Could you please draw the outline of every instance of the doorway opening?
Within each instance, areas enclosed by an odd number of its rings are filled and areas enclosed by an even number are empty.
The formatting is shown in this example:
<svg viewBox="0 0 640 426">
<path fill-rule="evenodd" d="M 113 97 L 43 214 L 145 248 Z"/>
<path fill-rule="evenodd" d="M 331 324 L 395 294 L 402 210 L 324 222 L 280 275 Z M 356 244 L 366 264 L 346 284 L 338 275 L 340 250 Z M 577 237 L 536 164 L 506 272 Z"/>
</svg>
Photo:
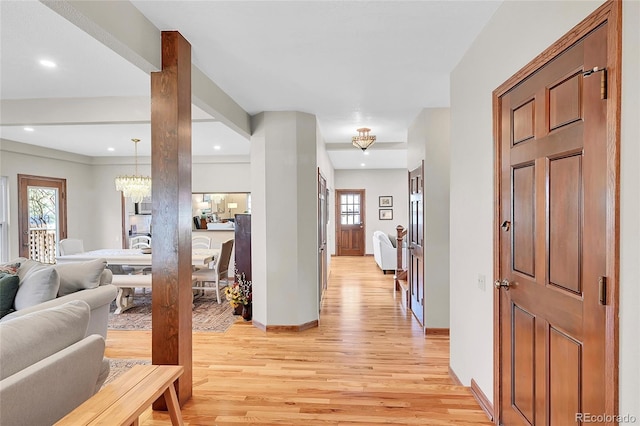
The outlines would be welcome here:
<svg viewBox="0 0 640 426">
<path fill-rule="evenodd" d="M 53 264 L 56 258 L 58 242 L 67 237 L 66 202 L 66 179 L 25 175 L 18 175 L 18 206 L 19 228 L 19 255 L 39 262 Z"/>
</svg>

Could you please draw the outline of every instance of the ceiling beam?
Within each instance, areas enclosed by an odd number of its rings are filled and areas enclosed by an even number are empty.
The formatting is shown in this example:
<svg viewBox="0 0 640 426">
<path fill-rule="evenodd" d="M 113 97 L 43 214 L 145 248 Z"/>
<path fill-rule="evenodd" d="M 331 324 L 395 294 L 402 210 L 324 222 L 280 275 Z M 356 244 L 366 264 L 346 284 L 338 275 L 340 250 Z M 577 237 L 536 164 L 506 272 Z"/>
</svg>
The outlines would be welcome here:
<svg viewBox="0 0 640 426">
<path fill-rule="evenodd" d="M 0 119 L 0 124 L 4 126 L 21 125 L 56 125 L 134 123 L 150 123 L 151 115 L 150 98 L 146 96 L 132 96 L 130 97 L 102 97 L 68 98 L 11 99 L 0 101 L 0 108 L 2 112 Z M 218 121 L 197 107 L 191 109 L 193 121 Z"/>
<path fill-rule="evenodd" d="M 139 68 L 148 73 L 158 71 L 162 68 L 161 57 L 161 31 L 128 1 L 89 1 L 67 0 L 41 0 L 41 2 Z M 192 95 L 194 104 L 246 138 L 250 137 L 250 115 L 200 70 L 192 65 Z"/>
</svg>

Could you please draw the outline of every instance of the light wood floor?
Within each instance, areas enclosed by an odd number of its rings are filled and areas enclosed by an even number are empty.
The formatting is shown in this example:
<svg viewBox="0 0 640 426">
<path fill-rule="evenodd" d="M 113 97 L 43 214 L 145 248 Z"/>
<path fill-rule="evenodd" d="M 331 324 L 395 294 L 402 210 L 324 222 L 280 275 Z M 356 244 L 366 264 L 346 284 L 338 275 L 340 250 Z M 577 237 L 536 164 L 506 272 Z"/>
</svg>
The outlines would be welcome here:
<svg viewBox="0 0 640 426">
<path fill-rule="evenodd" d="M 394 297 L 392 275 L 382 275 L 372 257 L 333 257 L 328 291 L 323 301 L 319 327 L 303 332 L 264 333 L 242 321 L 236 323 L 225 333 L 193 333 L 193 397 L 182 409 L 186 425 L 219 425 L 242 424 L 267 425 L 466 425 L 491 424 L 467 388 L 454 385 L 448 375 L 449 339 L 441 336 L 425 338 L 419 325 Z M 151 333 L 144 331 L 108 331 L 106 357 L 151 359 Z M 170 425 L 167 413 L 148 411 L 141 418 L 141 426 Z"/>
</svg>

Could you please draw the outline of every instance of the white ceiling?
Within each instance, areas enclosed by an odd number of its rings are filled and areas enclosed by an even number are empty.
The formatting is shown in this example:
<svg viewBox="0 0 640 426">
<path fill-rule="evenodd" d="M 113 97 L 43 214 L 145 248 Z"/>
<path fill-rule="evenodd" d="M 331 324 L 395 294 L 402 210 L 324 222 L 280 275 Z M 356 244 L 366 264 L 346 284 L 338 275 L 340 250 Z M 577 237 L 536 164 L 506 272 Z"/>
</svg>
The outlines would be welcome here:
<svg viewBox="0 0 640 426">
<path fill-rule="evenodd" d="M 406 167 L 407 128 L 422 108 L 449 106 L 449 74 L 501 1 L 394 1 L 135 1 L 131 2 L 160 30 L 178 30 L 192 45 L 192 62 L 248 113 L 295 110 L 315 114 L 335 168 L 373 168 Z M 143 156 L 150 151 L 149 109 L 149 75 L 41 3 L 32 1 L 1 1 L 0 92 L 2 103 L 0 137 L 7 139 L 93 156 L 133 155 L 132 137 L 140 138 L 139 151 Z M 203 111 L 193 107 L 193 155 L 247 155 L 250 143 Z M 377 140 L 367 156 L 350 145 L 350 139 L 361 126 L 370 127 Z M 59 64 L 55 69 L 45 69 L 37 63 L 45 57 Z M 34 132 L 22 130 L 28 124 Z"/>
</svg>

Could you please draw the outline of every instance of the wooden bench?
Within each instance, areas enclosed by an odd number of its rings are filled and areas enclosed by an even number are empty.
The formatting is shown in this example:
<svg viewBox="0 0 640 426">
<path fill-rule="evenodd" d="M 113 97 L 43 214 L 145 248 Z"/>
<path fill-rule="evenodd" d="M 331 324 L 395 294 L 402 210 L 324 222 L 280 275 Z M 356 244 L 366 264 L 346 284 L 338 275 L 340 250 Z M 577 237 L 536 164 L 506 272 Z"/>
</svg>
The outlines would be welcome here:
<svg viewBox="0 0 640 426">
<path fill-rule="evenodd" d="M 172 425 L 184 425 L 176 392 L 173 384 L 184 372 L 184 366 L 162 365 L 137 365 L 105 386 L 97 393 L 55 424 L 55 426 L 104 425 L 137 426 L 139 416 L 155 401 L 162 395 L 164 395 Z"/>
<path fill-rule="evenodd" d="M 134 306 L 134 300 L 135 288 L 147 288 L 151 289 L 152 285 L 152 275 L 136 274 L 131 275 L 113 275 L 112 280 L 112 284 L 118 288 L 118 292 L 116 298 L 116 305 L 117 307 L 113 314 L 119 314 Z"/>
<path fill-rule="evenodd" d="M 113 275 L 111 283 L 119 289 L 116 298 L 116 309 L 113 314 L 119 314 L 135 306 L 134 303 L 135 288 L 152 288 L 152 274 L 133 274 L 131 275 Z M 196 281 L 192 276 L 192 286 Z M 194 288 L 194 290 L 203 290 L 200 288 Z"/>
</svg>

